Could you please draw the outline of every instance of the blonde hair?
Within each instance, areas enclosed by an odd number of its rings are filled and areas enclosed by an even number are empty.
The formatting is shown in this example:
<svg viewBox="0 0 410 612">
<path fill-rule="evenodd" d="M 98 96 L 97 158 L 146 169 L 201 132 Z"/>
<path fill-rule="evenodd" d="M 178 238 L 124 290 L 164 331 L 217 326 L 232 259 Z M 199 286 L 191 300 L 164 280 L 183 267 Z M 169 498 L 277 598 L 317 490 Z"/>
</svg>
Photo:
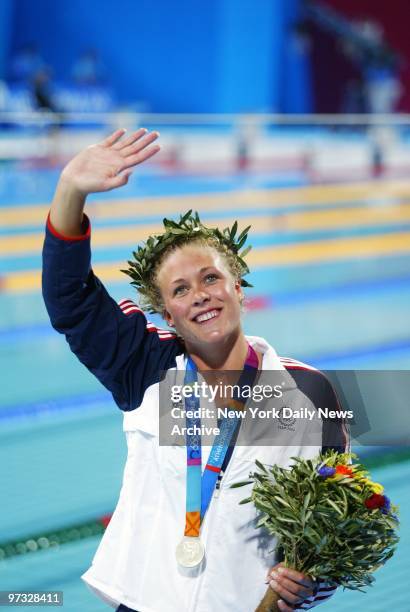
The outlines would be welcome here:
<svg viewBox="0 0 410 612">
<path fill-rule="evenodd" d="M 145 286 L 142 292 L 140 288 L 140 303 L 143 309 L 151 309 L 158 313 L 162 314 L 164 310 L 164 304 L 158 282 L 158 276 L 162 266 L 171 253 L 187 245 L 198 245 L 204 247 L 210 247 L 223 256 L 229 270 L 235 280 L 239 282 L 241 281 L 242 268 L 235 255 L 228 247 L 212 237 L 201 236 L 188 239 L 184 242 L 176 244 L 170 244 L 162 253 L 152 270 L 151 281 Z"/>
</svg>

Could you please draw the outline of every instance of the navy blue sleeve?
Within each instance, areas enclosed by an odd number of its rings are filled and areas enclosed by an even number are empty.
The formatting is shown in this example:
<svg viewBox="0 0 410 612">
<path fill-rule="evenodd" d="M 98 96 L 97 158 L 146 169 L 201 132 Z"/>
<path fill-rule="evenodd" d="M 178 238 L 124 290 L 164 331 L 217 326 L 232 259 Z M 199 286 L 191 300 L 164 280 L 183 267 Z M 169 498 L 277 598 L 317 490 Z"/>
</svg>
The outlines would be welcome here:
<svg viewBox="0 0 410 612">
<path fill-rule="evenodd" d="M 342 416 L 343 408 L 331 383 L 324 373 L 318 370 L 308 369 L 298 366 L 287 365 L 286 368 L 290 373 L 299 389 L 308 397 L 316 409 L 320 408 L 335 412 L 338 416 L 322 418 L 323 425 L 322 434 L 322 453 L 332 449 L 341 453 L 348 452 L 350 448 L 349 432 L 346 418 Z"/>
<path fill-rule="evenodd" d="M 156 328 L 148 323 L 143 313 L 134 308 L 126 315 L 108 293 L 91 268 L 90 231 L 88 220 L 85 216 L 84 236 L 76 238 L 65 238 L 57 233 L 48 220 L 43 250 L 43 267 L 42 284 L 44 301 L 53 327 L 65 335 L 71 349 L 85 366 L 111 391 L 118 406 L 123 410 L 132 410 L 140 405 L 146 388 L 159 381 L 161 372 L 175 366 L 175 357 L 183 352 L 182 346 L 174 334 L 158 334 Z"/>
</svg>

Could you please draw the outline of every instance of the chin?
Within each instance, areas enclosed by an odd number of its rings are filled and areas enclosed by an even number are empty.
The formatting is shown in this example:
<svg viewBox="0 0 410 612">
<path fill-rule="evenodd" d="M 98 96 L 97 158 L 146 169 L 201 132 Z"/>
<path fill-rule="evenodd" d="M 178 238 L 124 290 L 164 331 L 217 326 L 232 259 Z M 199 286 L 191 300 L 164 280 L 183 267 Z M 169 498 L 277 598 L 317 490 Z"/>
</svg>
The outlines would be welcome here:
<svg viewBox="0 0 410 612">
<path fill-rule="evenodd" d="M 198 338 L 201 342 L 205 342 L 209 344 L 219 344 L 222 342 L 226 341 L 230 338 L 235 334 L 235 330 L 209 330 L 209 332 L 206 332 L 200 335 Z"/>
</svg>

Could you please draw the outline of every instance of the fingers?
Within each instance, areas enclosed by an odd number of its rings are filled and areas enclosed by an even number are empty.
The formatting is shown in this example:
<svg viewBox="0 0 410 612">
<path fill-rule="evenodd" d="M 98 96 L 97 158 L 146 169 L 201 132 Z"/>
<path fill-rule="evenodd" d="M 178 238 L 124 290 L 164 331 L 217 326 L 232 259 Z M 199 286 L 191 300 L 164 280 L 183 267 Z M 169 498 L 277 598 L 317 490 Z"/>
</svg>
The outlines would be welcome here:
<svg viewBox="0 0 410 612">
<path fill-rule="evenodd" d="M 140 128 L 134 132 L 128 137 L 124 139 L 117 141 L 112 148 L 119 151 L 131 145 L 145 135 L 148 131 L 146 128 Z"/>
<path fill-rule="evenodd" d="M 133 167 L 145 161 L 160 151 L 160 145 L 153 145 L 141 150 L 138 154 L 131 155 L 124 159 L 124 162 L 121 169 L 122 170 Z"/>
<path fill-rule="evenodd" d="M 125 185 L 128 181 L 130 175 L 134 167 L 150 158 L 154 155 L 159 152 L 160 148 L 159 144 L 152 144 L 159 136 L 158 132 L 149 132 L 144 128 L 141 128 L 122 141 L 121 139 L 125 132 L 124 128 L 114 132 L 98 145 L 94 146 L 93 153 L 94 157 L 93 161 L 97 160 L 99 164 L 98 168 L 104 170 L 105 178 L 103 185 L 98 187 L 98 191 L 107 191 Z"/>
<path fill-rule="evenodd" d="M 305 598 L 301 598 L 290 592 L 285 588 L 277 583 L 273 579 L 269 584 L 272 589 L 284 600 L 285 605 L 290 606 L 288 607 L 295 606 L 301 603 Z"/>
<path fill-rule="evenodd" d="M 307 576 L 295 570 L 282 566 L 282 564 L 278 564 L 268 573 L 267 580 L 271 588 L 283 599 L 282 606 L 279 606 L 281 610 L 288 612 L 307 598 L 312 596 L 315 583 Z"/>
<path fill-rule="evenodd" d="M 105 147 L 109 147 L 113 145 L 115 143 L 125 134 L 126 130 L 122 128 L 115 131 L 111 134 L 105 139 L 101 142 L 101 145 Z"/>
<path fill-rule="evenodd" d="M 292 611 L 296 608 L 295 607 L 290 605 L 283 600 L 278 600 L 277 604 L 281 612 L 294 612 Z"/>
<path fill-rule="evenodd" d="M 312 590 L 308 588 L 290 580 L 286 578 L 279 578 L 275 576 L 269 583 L 272 588 L 282 597 L 288 602 L 294 604 L 299 603 L 312 595 Z"/>
<path fill-rule="evenodd" d="M 273 568 L 272 567 L 272 571 L 277 571 L 280 576 L 283 576 L 289 579 L 299 583 L 309 588 L 309 589 L 313 589 L 316 583 L 308 576 L 291 568 L 284 567 L 282 564 L 279 564 Z"/>
<path fill-rule="evenodd" d="M 281 564 L 279 563 L 271 568 L 267 573 L 265 582 L 267 585 L 272 578 L 271 574 L 274 572 L 277 572 L 278 568 Z"/>
<path fill-rule="evenodd" d="M 106 190 L 112 190 L 112 189 L 120 187 L 126 184 L 127 184 L 129 178 L 132 173 L 132 170 L 127 170 L 118 175 L 113 177 L 107 181 Z"/>
<path fill-rule="evenodd" d="M 128 138 L 122 139 L 126 131 L 123 127 L 109 135 L 106 139 L 101 142 L 101 145 L 107 148 L 110 147 L 114 150 L 120 151 L 123 156 L 126 156 L 138 152 L 142 147 L 146 146 L 158 138 L 159 134 L 158 132 L 150 132 L 149 134 L 147 128 L 140 128 L 131 134 Z M 137 145 L 134 144 L 140 141 Z"/>
<path fill-rule="evenodd" d="M 117 167 L 116 174 L 133 167 L 145 161 L 160 151 L 160 145 L 149 146 L 159 137 L 159 132 L 150 132 L 145 128 L 141 128 L 131 134 L 128 138 L 121 140 L 125 132 L 125 128 L 117 130 L 107 137 L 101 144 L 104 149 L 110 149 L 123 160 Z"/>
<path fill-rule="evenodd" d="M 121 156 L 125 158 L 138 153 L 143 149 L 154 142 L 159 136 L 159 132 L 151 132 L 144 134 L 143 138 L 139 138 L 131 144 L 121 149 L 120 152 Z"/>
</svg>

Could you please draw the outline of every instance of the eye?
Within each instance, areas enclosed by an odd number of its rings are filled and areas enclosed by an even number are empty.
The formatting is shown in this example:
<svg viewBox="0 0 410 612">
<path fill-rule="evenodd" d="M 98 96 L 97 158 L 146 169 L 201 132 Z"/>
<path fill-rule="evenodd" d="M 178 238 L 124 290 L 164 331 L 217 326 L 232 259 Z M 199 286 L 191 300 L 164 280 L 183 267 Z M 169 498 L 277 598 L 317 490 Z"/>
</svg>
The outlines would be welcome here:
<svg viewBox="0 0 410 612">
<path fill-rule="evenodd" d="M 187 290 L 187 285 L 179 285 L 174 289 L 173 294 L 175 296 L 183 295 Z"/>
<path fill-rule="evenodd" d="M 207 283 L 211 283 L 218 279 L 218 276 L 214 273 L 210 273 L 205 276 L 205 280 Z"/>
</svg>

